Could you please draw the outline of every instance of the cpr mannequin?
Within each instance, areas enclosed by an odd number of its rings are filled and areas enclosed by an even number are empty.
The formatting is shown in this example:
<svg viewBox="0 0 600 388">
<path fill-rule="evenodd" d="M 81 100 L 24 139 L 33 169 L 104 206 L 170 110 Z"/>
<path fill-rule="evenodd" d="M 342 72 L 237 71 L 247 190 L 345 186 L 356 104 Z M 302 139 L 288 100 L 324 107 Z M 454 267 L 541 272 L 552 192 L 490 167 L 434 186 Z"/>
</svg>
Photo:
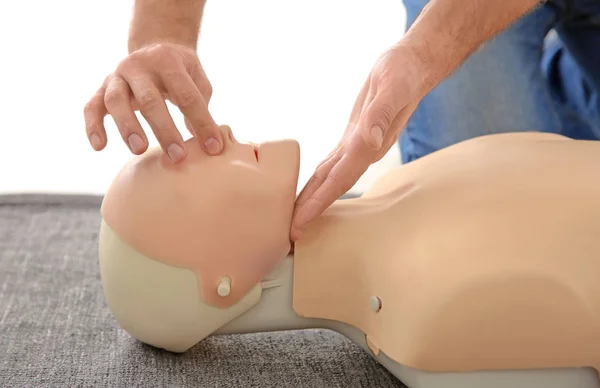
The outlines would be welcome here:
<svg viewBox="0 0 600 388">
<path fill-rule="evenodd" d="M 334 329 L 362 347 L 410 388 L 536 387 L 543 388 L 600 387 L 596 370 L 600 365 L 600 155 L 600 143 L 571 140 L 557 135 L 534 133 L 491 135 L 463 142 L 390 171 L 360 198 L 338 201 L 308 228 L 290 256 L 288 236 L 298 176 L 299 152 L 297 142 L 283 141 L 255 146 L 237 143 L 228 127 L 222 127 L 229 139 L 223 156 L 209 157 L 190 139 L 188 160 L 179 166 L 169 162 L 158 148 L 132 160 L 116 177 L 103 202 L 100 241 L 100 268 L 107 302 L 120 326 L 141 342 L 182 353 L 209 335 L 312 328 Z"/>
</svg>

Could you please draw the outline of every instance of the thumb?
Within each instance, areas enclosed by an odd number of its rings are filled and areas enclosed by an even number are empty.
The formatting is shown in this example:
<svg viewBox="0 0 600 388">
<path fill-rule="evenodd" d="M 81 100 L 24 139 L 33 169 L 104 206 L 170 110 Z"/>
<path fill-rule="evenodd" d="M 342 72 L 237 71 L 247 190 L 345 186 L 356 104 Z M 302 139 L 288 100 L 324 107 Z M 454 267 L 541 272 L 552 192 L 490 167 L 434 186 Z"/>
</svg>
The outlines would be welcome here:
<svg viewBox="0 0 600 388">
<path fill-rule="evenodd" d="M 375 150 L 380 150 L 386 138 L 390 131 L 395 118 L 402 109 L 402 105 L 397 97 L 393 92 L 384 89 L 376 94 L 374 98 L 367 107 L 361 116 L 359 123 L 359 129 L 363 139 L 369 147 Z"/>
</svg>

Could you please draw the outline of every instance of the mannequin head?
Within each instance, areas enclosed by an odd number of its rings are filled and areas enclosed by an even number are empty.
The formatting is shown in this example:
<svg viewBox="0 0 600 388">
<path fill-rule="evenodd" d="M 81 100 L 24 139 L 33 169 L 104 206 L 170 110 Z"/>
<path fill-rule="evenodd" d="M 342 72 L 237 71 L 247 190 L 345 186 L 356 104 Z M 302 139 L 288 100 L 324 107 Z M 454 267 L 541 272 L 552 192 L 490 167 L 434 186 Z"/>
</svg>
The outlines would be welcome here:
<svg viewBox="0 0 600 388">
<path fill-rule="evenodd" d="M 299 147 L 296 141 L 286 140 L 255 145 L 239 143 L 233 136 L 229 127 L 222 126 L 225 142 L 224 152 L 218 156 L 207 156 L 194 138 L 187 141 L 188 157 L 180 164 L 173 164 L 159 147 L 135 158 L 120 171 L 107 192 L 102 207 L 102 215 L 105 226 L 101 240 L 101 262 L 131 261 L 132 256 L 138 257 L 138 267 L 146 260 L 162 263 L 165 282 L 168 276 L 168 268 L 193 274 L 200 308 L 228 309 L 247 296 L 290 250 L 289 234 L 299 172 Z M 170 303 L 185 299 L 184 295 L 175 295 L 160 285 L 160 273 L 153 281 L 136 278 L 135 286 L 139 290 L 126 301 L 123 293 L 110 292 L 106 287 L 129 289 L 132 293 L 133 280 L 118 275 L 120 286 L 115 283 L 115 273 L 103 270 L 103 280 L 111 308 L 115 313 L 115 304 L 124 314 L 140 303 L 144 296 L 152 294 L 158 299 L 161 287 L 169 294 Z M 138 322 L 161 318 L 159 309 L 148 316 L 134 318 Z M 130 278 L 142 272 L 141 268 L 130 268 Z M 152 304 L 152 300 L 146 300 L 142 304 Z M 123 316 L 120 321 L 132 320 Z M 153 308 L 143 309 L 148 312 Z"/>
</svg>

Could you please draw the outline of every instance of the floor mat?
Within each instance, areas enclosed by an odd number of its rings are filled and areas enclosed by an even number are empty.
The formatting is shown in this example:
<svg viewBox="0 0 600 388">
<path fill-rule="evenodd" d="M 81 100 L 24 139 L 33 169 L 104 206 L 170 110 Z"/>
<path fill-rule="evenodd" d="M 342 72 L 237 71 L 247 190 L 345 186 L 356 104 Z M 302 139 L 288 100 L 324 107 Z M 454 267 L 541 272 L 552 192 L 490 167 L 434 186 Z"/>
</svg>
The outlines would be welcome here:
<svg viewBox="0 0 600 388">
<path fill-rule="evenodd" d="M 100 220 L 99 209 L 102 197 L 90 196 L 32 195 L 0 195 L 0 387 L 292 387 L 296 388 L 343 387 L 405 387 L 361 349 L 342 336 L 326 330 L 314 330 L 215 337 L 208 338 L 183 355 L 176 355 L 141 344 L 118 327 L 106 305 L 102 291 L 97 260 L 97 243 Z"/>
</svg>

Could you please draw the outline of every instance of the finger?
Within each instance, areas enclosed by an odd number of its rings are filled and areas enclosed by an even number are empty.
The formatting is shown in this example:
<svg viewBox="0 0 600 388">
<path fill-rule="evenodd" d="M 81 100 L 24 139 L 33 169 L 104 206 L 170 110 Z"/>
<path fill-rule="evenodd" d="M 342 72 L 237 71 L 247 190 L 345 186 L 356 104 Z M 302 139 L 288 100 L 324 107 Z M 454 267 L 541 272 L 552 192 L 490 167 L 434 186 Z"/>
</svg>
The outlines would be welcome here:
<svg viewBox="0 0 600 388">
<path fill-rule="evenodd" d="M 187 118 L 184 118 L 185 125 L 190 134 L 193 136 L 194 134 L 191 124 Z"/>
<path fill-rule="evenodd" d="M 104 96 L 104 103 L 109 114 L 112 116 L 124 142 L 128 145 L 132 153 L 138 155 L 144 153 L 148 146 L 148 141 L 142 127 L 137 118 L 130 103 L 132 93 L 130 88 L 123 78 L 116 76 L 112 76 L 108 82 Z"/>
<path fill-rule="evenodd" d="M 354 104 L 349 118 L 349 122 L 346 128 L 344 135 L 345 136 L 351 131 L 352 131 L 357 123 L 364 108 L 366 104 L 366 100 L 367 94 L 370 89 L 370 81 L 371 77 L 370 74 L 368 78 L 363 85 L 356 99 Z"/>
<path fill-rule="evenodd" d="M 105 148 L 107 141 L 106 131 L 104 125 L 104 118 L 108 113 L 104 103 L 104 94 L 105 90 L 104 86 L 99 89 L 84 107 L 84 117 L 87 137 L 93 149 L 99 151 Z"/>
<path fill-rule="evenodd" d="M 346 143 L 352 138 L 351 133 L 354 129 L 366 104 L 366 98 L 370 88 L 370 81 L 371 77 L 370 75 L 363 85 L 356 99 L 351 112 L 349 120 L 343 135 L 338 145 L 317 167 L 313 175 L 299 194 L 295 206 L 295 210 L 293 219 L 293 223 L 297 223 L 297 214 L 301 216 L 303 212 L 302 208 L 308 200 L 312 198 L 317 190 L 321 187 L 327 178 L 331 170 L 341 159 L 342 151 L 346 147 Z M 296 230 L 299 234 L 299 228 L 293 229 L 292 236 Z"/>
<path fill-rule="evenodd" d="M 193 67 L 189 73 L 193 81 L 202 95 L 208 106 L 212 96 L 213 90 L 211 85 L 203 69 L 199 63 Z"/>
<path fill-rule="evenodd" d="M 322 162 L 318 165 L 310 179 L 301 191 L 295 203 L 295 209 L 299 210 L 299 209 L 314 193 L 323 183 L 333 166 L 338 162 L 341 157 L 339 152 L 334 151 Z"/>
<path fill-rule="evenodd" d="M 349 134 L 355 129 L 355 123 L 349 122 L 346 128 L 345 133 L 334 150 L 328 154 L 326 158 L 318 164 L 313 175 L 301 191 L 297 199 L 296 204 L 297 207 L 302 205 L 310 196 L 323 182 L 333 165 L 338 162 L 348 142 L 353 137 Z"/>
<path fill-rule="evenodd" d="M 186 157 L 187 153 L 182 137 L 177 129 L 173 120 L 169 113 L 167 106 L 159 90 L 151 80 L 145 77 L 130 78 L 124 77 L 129 85 L 134 96 L 140 107 L 140 111 L 151 127 L 161 147 L 171 160 L 176 163 L 180 162 Z"/>
<path fill-rule="evenodd" d="M 191 128 L 194 134 L 202 143 L 206 152 L 211 155 L 217 155 L 223 150 L 223 142 L 222 135 L 217 125 L 208 111 L 208 107 L 201 93 L 189 74 L 185 70 L 183 63 L 174 71 L 170 70 L 161 74 L 163 84 L 169 96 L 169 99 L 178 107 L 185 117 L 189 120 Z"/>
<path fill-rule="evenodd" d="M 329 163 L 330 159 L 334 158 L 342 153 L 342 150 L 344 150 L 349 139 L 352 137 L 348 134 L 353 131 L 355 125 L 352 123 L 348 123 L 344 134 L 333 151 L 330 152 L 325 159 L 324 159 L 317 165 L 316 170 L 317 170 L 323 165 Z"/>
<path fill-rule="evenodd" d="M 301 236 L 308 224 L 318 217 L 340 197 L 348 191 L 358 180 L 367 169 L 370 163 L 363 160 L 358 159 L 350 154 L 345 154 L 330 170 L 323 182 L 298 210 L 293 220 L 292 224 L 290 237 L 293 241 L 297 241 Z"/>
<path fill-rule="evenodd" d="M 298 238 L 302 228 L 301 224 L 305 222 L 301 218 L 305 212 L 304 207 L 309 200 L 315 202 L 315 194 L 327 180 L 334 166 L 340 161 L 343 149 L 347 148 L 347 143 L 352 140 L 351 132 L 353 132 L 362 112 L 368 103 L 367 97 L 371 89 L 371 73 L 364 84 L 363 84 L 354 104 L 343 136 L 335 150 L 330 153 L 327 158 L 318 165 L 313 175 L 298 196 L 295 207 L 292 231 L 291 235 L 293 240 Z"/>
<path fill-rule="evenodd" d="M 405 105 L 404 99 L 402 99 L 397 90 L 390 88 L 383 87 L 376 90 L 374 96 L 362 114 L 358 124 L 358 129 L 364 140 L 373 150 L 380 150 L 383 146 L 386 136 L 393 126 L 395 118 Z"/>
</svg>

